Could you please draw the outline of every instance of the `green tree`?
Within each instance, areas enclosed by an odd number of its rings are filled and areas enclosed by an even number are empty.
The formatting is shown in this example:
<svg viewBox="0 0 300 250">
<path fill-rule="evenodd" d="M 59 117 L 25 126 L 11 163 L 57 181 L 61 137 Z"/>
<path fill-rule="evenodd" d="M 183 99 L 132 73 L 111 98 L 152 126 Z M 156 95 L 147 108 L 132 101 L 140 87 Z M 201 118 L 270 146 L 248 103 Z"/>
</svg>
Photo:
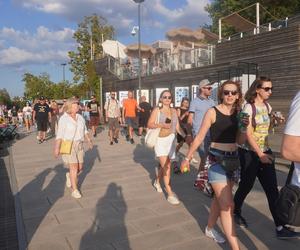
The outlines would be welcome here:
<svg viewBox="0 0 300 250">
<path fill-rule="evenodd" d="M 102 41 L 108 39 L 112 39 L 114 34 L 114 28 L 108 24 L 104 18 L 94 14 L 94 15 L 83 18 L 85 19 L 78 26 L 78 28 L 73 37 L 76 41 L 78 45 L 75 51 L 69 51 L 70 65 L 70 69 L 74 76 L 73 78 L 75 83 L 79 83 L 84 88 L 84 92 L 90 92 L 96 93 L 96 87 L 99 80 L 94 71 L 93 60 L 101 58 L 103 55 Z"/>
<path fill-rule="evenodd" d="M 54 83 L 50 81 L 50 78 L 48 74 L 44 73 L 38 76 L 36 76 L 30 73 L 25 73 L 22 80 L 25 84 L 25 90 L 24 97 L 28 99 L 32 99 L 36 98 L 40 96 L 44 96 L 48 98 L 53 98 L 53 87 Z"/>
<path fill-rule="evenodd" d="M 209 14 L 212 20 L 211 31 L 217 33 L 218 31 L 218 22 L 219 18 L 224 17 L 232 13 L 243 9 L 257 2 L 261 3 L 262 6 L 267 9 L 270 14 L 263 10 L 260 11 L 261 24 L 263 24 L 274 20 L 274 16 L 279 19 L 283 19 L 288 16 L 294 15 L 296 13 L 300 11 L 300 0 L 242 0 L 212 0 L 211 3 L 206 6 L 206 10 Z M 256 17 L 256 11 L 255 7 L 253 7 L 242 11 L 238 13 L 247 19 L 255 23 Z M 233 27 L 225 25 L 222 28 L 222 33 L 227 36 L 227 35 L 231 35 L 236 32 Z"/>
<path fill-rule="evenodd" d="M 1 89 L 0 90 L 0 105 L 2 104 L 9 105 L 11 104 L 11 100 L 10 96 L 8 92 L 5 88 Z"/>
</svg>

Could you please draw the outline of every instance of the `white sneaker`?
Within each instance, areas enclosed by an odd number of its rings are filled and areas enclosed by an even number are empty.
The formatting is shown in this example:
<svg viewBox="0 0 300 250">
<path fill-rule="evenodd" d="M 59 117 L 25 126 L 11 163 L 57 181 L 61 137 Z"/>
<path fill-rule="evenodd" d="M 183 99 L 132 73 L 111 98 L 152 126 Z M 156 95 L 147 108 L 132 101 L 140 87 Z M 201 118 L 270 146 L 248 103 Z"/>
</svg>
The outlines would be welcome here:
<svg viewBox="0 0 300 250">
<path fill-rule="evenodd" d="M 162 193 L 163 191 L 159 183 L 155 180 L 153 185 L 158 193 Z"/>
<path fill-rule="evenodd" d="M 73 197 L 77 199 L 81 198 L 82 196 L 79 191 L 79 189 L 78 191 L 77 189 L 73 191 L 71 195 Z"/>
<path fill-rule="evenodd" d="M 208 229 L 206 226 L 205 231 L 205 235 L 210 238 L 214 240 L 215 242 L 220 243 L 225 243 L 226 240 L 215 230 L 213 228 L 209 230 Z"/>
<path fill-rule="evenodd" d="M 194 158 L 192 158 L 191 163 L 194 163 L 195 164 L 200 162 Z"/>
<path fill-rule="evenodd" d="M 69 189 L 71 186 L 71 184 L 70 175 L 68 171 L 66 174 L 66 185 Z"/>
<path fill-rule="evenodd" d="M 181 203 L 180 202 L 176 195 L 173 193 L 172 195 L 168 195 L 167 201 L 171 204 L 173 205 L 177 205 Z"/>
</svg>

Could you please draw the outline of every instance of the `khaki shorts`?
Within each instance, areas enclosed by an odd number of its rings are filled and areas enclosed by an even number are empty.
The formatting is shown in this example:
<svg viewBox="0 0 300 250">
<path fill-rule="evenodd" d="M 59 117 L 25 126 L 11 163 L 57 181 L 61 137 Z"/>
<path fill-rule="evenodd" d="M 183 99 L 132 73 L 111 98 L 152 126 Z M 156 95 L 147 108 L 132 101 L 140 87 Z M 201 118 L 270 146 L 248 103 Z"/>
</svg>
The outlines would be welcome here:
<svg viewBox="0 0 300 250">
<path fill-rule="evenodd" d="M 72 145 L 71 154 L 64 154 L 62 155 L 62 159 L 65 164 L 78 164 L 83 163 L 84 153 L 83 146 L 83 142 L 79 141 L 74 141 Z"/>
<path fill-rule="evenodd" d="M 108 123 L 109 129 L 118 129 L 120 126 L 119 122 L 119 118 L 108 118 Z"/>
</svg>

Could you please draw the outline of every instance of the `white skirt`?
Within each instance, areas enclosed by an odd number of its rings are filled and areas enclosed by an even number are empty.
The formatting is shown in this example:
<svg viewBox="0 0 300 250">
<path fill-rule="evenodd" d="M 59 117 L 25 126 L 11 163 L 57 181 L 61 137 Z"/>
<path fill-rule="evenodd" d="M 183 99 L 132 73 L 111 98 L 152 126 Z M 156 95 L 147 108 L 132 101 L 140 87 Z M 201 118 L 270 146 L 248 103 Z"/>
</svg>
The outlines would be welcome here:
<svg viewBox="0 0 300 250">
<path fill-rule="evenodd" d="M 158 137 L 156 144 L 154 148 L 155 153 L 156 157 L 167 156 L 172 160 L 173 159 L 175 159 L 176 153 L 175 155 L 176 147 L 176 138 L 174 133 L 173 133 L 166 137 Z"/>
</svg>

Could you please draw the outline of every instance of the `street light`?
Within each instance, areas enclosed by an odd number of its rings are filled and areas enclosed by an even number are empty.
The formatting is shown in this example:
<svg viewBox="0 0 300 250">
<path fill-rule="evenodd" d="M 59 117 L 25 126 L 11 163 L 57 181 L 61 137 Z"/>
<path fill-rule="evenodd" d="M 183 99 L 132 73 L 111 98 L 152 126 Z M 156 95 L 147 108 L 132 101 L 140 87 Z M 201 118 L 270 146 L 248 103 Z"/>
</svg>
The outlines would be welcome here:
<svg viewBox="0 0 300 250">
<path fill-rule="evenodd" d="M 145 1 L 146 0 L 133 0 L 134 2 L 138 4 L 138 47 L 139 61 L 139 65 L 138 78 L 139 98 L 141 97 L 141 69 L 142 65 L 141 54 L 141 20 L 140 15 L 141 3 Z"/>
<path fill-rule="evenodd" d="M 65 98 L 65 69 L 66 63 L 61 63 L 61 66 L 63 66 L 63 98 Z"/>
</svg>

